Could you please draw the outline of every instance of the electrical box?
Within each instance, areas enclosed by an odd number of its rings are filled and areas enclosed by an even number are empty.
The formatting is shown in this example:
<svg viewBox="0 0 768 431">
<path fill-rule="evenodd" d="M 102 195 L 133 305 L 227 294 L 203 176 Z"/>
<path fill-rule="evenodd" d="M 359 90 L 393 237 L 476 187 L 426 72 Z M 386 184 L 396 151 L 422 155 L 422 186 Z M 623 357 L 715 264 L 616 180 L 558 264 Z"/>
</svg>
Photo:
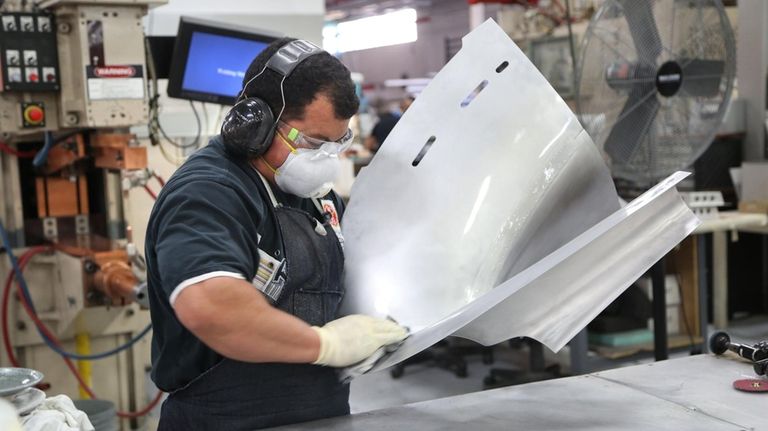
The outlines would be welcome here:
<svg viewBox="0 0 768 431">
<path fill-rule="evenodd" d="M 125 127 L 148 122 L 148 97 L 146 93 L 146 74 L 144 40 L 142 18 L 146 13 L 146 2 L 124 2 L 113 4 L 94 4 L 82 2 L 56 2 L 55 12 L 57 23 L 61 71 L 61 90 L 59 94 L 60 122 L 63 127 Z"/>
</svg>

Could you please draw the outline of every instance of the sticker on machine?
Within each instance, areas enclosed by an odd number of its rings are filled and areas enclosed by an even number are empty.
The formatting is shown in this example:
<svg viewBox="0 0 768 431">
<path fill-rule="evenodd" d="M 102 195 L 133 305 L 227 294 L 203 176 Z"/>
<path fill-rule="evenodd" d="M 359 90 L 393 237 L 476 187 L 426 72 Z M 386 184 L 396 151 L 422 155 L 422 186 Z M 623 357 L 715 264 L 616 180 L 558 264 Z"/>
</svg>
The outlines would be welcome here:
<svg viewBox="0 0 768 431">
<path fill-rule="evenodd" d="M 131 99 L 144 99 L 144 88 L 143 65 L 115 65 L 97 66 L 87 65 L 86 72 L 88 91 L 89 100 Z"/>
</svg>

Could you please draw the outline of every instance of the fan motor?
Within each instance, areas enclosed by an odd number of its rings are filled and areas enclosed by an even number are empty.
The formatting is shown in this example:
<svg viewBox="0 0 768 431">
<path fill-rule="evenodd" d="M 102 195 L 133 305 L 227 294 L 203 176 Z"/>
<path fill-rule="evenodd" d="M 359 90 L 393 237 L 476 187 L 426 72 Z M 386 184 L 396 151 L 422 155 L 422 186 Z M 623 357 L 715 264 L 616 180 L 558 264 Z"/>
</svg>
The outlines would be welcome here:
<svg viewBox="0 0 768 431">
<path fill-rule="evenodd" d="M 682 85 L 683 79 L 683 71 L 680 65 L 675 61 L 667 61 L 661 65 L 656 76 L 656 86 L 660 95 L 667 97 L 675 95 Z"/>
</svg>

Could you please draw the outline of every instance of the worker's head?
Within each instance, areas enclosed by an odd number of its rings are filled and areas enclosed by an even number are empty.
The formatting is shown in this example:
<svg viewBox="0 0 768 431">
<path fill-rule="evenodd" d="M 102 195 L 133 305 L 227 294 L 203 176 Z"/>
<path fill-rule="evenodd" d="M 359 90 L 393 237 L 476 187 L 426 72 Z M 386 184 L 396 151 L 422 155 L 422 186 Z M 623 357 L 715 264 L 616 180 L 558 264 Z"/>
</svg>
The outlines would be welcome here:
<svg viewBox="0 0 768 431">
<path fill-rule="evenodd" d="M 276 128 L 270 142 L 265 142 L 263 153 L 240 154 L 256 159 L 270 167 L 279 186 L 288 192 L 299 195 L 317 195 L 316 190 L 310 193 L 307 188 L 322 177 L 336 176 L 331 167 L 338 167 L 337 153 L 330 157 L 316 157 L 320 153 L 325 155 L 342 150 L 351 140 L 349 120 L 357 111 L 359 103 L 349 71 L 338 59 L 323 51 L 301 60 L 285 78 L 278 73 L 264 66 L 283 47 L 296 39 L 284 38 L 271 44 L 255 58 L 247 70 L 243 80 L 244 88 L 242 98 L 249 100 L 259 99 L 267 105 L 276 123 Z M 300 181 L 307 183 L 302 188 L 295 185 Z"/>
<path fill-rule="evenodd" d="M 408 95 L 401 100 L 400 105 L 400 109 L 401 113 L 405 113 L 405 112 L 410 106 L 413 102 L 415 100 L 413 96 L 409 95 Z"/>
<path fill-rule="evenodd" d="M 276 117 L 283 106 L 283 94 L 285 107 L 281 118 L 287 122 L 304 120 L 308 105 L 320 98 L 325 99 L 334 119 L 344 122 L 349 120 L 357 111 L 359 102 L 349 70 L 336 58 L 324 51 L 305 59 L 286 77 L 281 89 L 281 75 L 269 69 L 264 70 L 267 61 L 282 47 L 295 39 L 283 38 L 272 43 L 266 48 L 252 61 L 245 74 L 243 84 L 247 83 L 263 69 L 264 73 L 245 88 L 244 97 L 257 97 L 267 102 Z"/>
</svg>

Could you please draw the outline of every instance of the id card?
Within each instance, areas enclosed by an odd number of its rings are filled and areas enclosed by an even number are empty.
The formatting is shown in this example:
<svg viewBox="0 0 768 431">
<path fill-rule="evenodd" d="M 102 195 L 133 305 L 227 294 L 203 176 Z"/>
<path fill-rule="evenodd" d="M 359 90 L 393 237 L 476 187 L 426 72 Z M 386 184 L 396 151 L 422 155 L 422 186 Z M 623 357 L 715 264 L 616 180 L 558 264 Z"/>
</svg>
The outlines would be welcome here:
<svg viewBox="0 0 768 431">
<path fill-rule="evenodd" d="M 279 299 L 284 289 L 286 278 L 283 273 L 285 259 L 281 260 L 277 260 L 264 251 L 259 248 L 259 264 L 255 276 L 252 281 L 252 285 L 265 294 L 272 304 L 275 304 Z"/>
<path fill-rule="evenodd" d="M 320 203 L 324 212 L 329 214 L 330 218 L 329 223 L 334 231 L 336 235 L 343 250 L 344 246 L 344 238 L 342 234 L 339 217 L 335 205 L 333 201 L 328 199 L 321 199 Z"/>
</svg>

